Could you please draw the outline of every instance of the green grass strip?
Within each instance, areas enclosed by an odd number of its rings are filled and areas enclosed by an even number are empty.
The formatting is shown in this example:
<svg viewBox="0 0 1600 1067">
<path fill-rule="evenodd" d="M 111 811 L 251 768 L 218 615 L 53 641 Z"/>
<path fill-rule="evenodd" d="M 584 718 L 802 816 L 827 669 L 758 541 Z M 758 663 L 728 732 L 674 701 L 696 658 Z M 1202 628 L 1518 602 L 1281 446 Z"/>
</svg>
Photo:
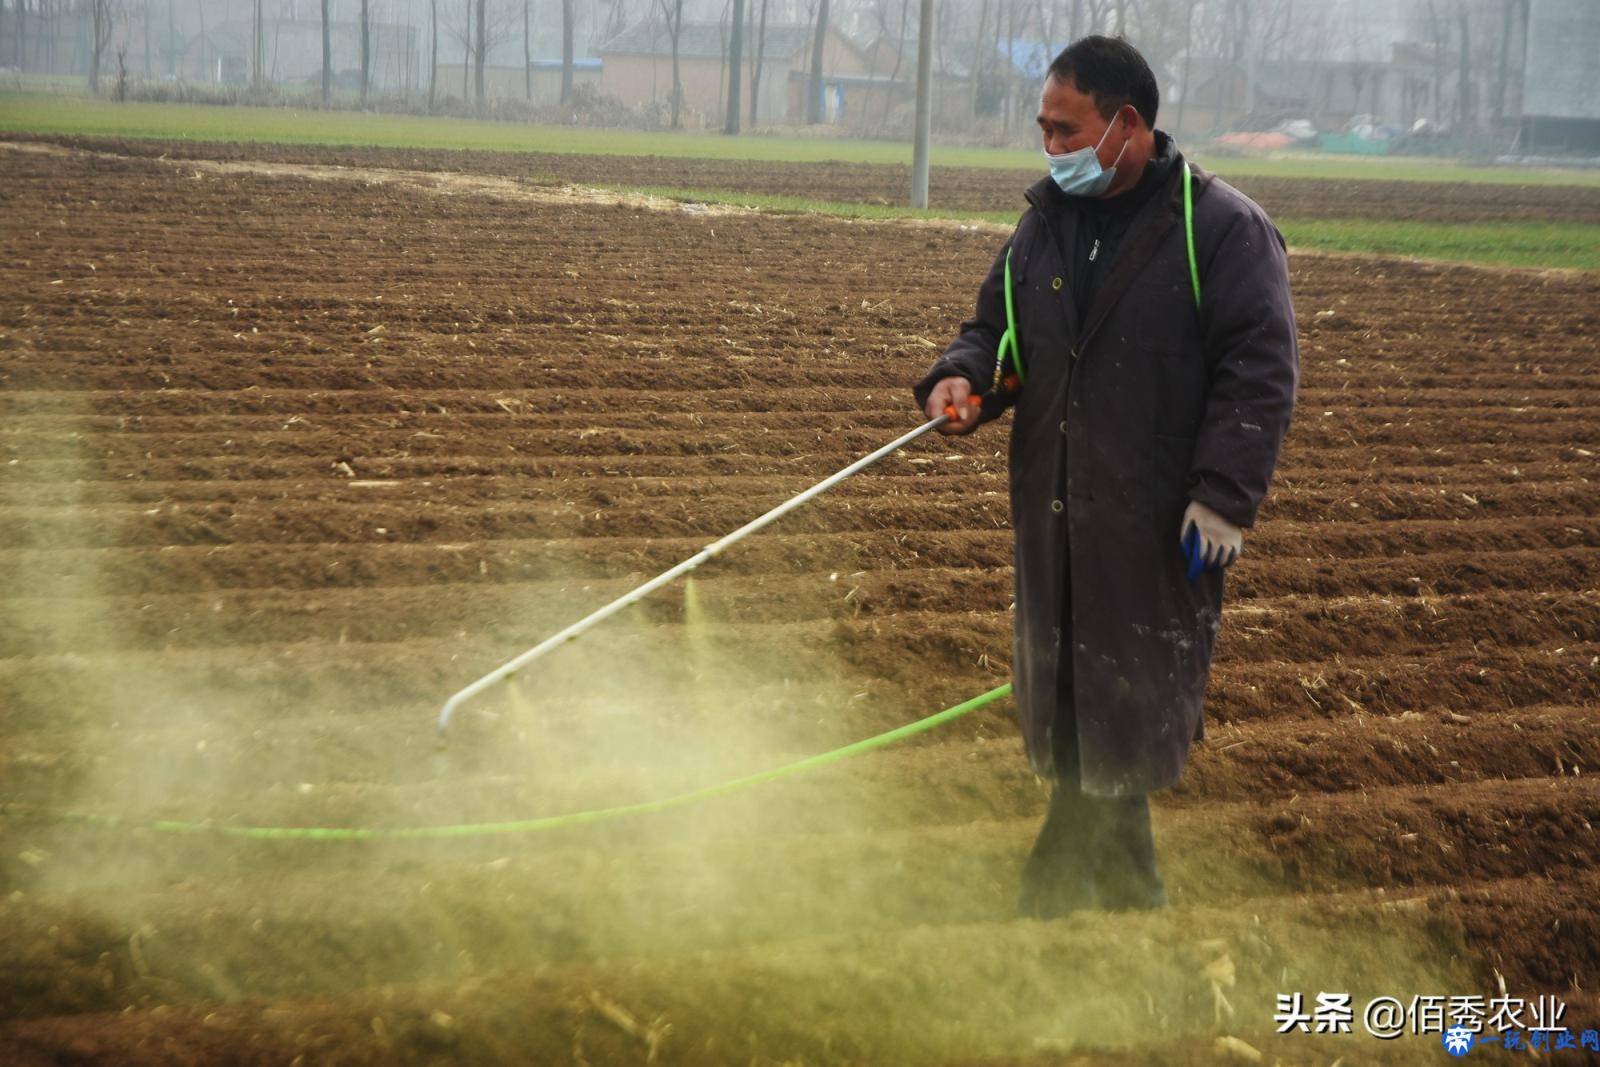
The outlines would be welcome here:
<svg viewBox="0 0 1600 1067">
<path fill-rule="evenodd" d="M 1600 270 L 1600 224 L 1572 222 L 1501 222 L 1459 223 L 1392 221 L 1364 219 L 1288 219 L 1275 220 L 1291 245 L 1305 248 L 1489 265 Z"/>
<path fill-rule="evenodd" d="M 866 753 L 922 732 L 928 731 L 1010 695 L 1013 687 L 1009 682 L 974 698 L 914 722 L 846 746 L 802 760 L 663 799 L 547 817 L 491 823 L 402 828 L 346 828 L 245 826 L 176 820 L 141 821 L 77 812 L 37 812 L 13 806 L 0 809 L 21 815 L 178 835 L 215 835 L 260 840 L 357 841 L 457 838 L 529 833 L 663 811 L 783 778 Z"/>
<path fill-rule="evenodd" d="M 436 117 L 293 108 L 116 102 L 87 95 L 0 89 L 0 131 L 25 133 L 204 141 L 561 153 L 780 162 L 846 162 L 910 166 L 911 145 L 903 142 L 755 133 L 733 138 L 712 133 L 627 131 Z M 1283 158 L 1209 157 L 1199 150 L 1195 161 L 1225 177 L 1265 177 L 1600 186 L 1600 170 L 1474 166 L 1449 160 L 1345 158 L 1308 152 Z M 935 166 L 1041 170 L 1036 150 L 935 146 L 931 154 Z"/>
<path fill-rule="evenodd" d="M 395 148 L 452 149 L 783 162 L 850 162 L 910 165 L 910 143 L 754 134 L 732 138 L 713 133 L 618 130 L 336 110 L 125 102 L 53 93 L 0 91 L 0 131 L 216 142 L 254 142 L 293 145 L 346 145 Z M 932 161 L 941 166 L 1024 168 L 1037 164 L 1034 153 L 999 149 L 934 147 Z"/>
<path fill-rule="evenodd" d="M 1204 168 L 1229 179 L 1250 177 L 1350 181 L 1360 180 L 1508 185 L 1600 186 L 1600 168 L 1577 168 L 1473 165 L 1450 159 L 1409 156 L 1352 158 L 1311 152 L 1269 157 L 1208 156 L 1202 147 L 1193 156 Z"/>
<path fill-rule="evenodd" d="M 1572 222 L 1529 222 L 1501 221 L 1470 223 L 1368 219 L 1321 219 L 1279 218 L 1274 220 L 1291 245 L 1301 248 L 1487 265 L 1600 270 L 1600 224 Z M 869 219 L 940 219 L 1013 225 L 1021 214 L 1021 206 L 1016 213 L 940 210 L 919 211 L 906 207 L 842 202 L 723 190 L 617 186 L 600 186 L 620 194 L 652 196 L 684 202 L 728 205 L 775 212 Z"/>
</svg>

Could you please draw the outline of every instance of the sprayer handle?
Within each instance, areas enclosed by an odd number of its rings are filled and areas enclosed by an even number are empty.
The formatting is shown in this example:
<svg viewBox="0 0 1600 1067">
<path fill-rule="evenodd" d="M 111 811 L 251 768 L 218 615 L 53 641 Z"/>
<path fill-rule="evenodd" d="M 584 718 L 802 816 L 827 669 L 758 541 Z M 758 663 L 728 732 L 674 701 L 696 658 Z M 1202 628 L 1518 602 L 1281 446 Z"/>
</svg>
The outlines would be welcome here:
<svg viewBox="0 0 1600 1067">
<path fill-rule="evenodd" d="M 969 407 L 981 408 L 982 402 L 982 397 L 976 394 L 971 394 L 966 399 L 966 405 Z M 951 420 L 957 420 L 961 418 L 957 410 L 956 405 L 947 405 L 944 409 L 944 414 Z"/>
</svg>

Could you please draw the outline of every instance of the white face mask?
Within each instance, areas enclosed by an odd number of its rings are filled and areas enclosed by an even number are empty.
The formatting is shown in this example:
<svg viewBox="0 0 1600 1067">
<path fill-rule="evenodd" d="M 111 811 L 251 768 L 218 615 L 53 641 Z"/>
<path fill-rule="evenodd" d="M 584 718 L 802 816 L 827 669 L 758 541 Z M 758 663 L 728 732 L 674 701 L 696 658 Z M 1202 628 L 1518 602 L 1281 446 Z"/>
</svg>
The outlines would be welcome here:
<svg viewBox="0 0 1600 1067">
<path fill-rule="evenodd" d="M 1116 169 L 1127 147 L 1127 140 L 1109 169 L 1099 163 L 1098 152 L 1112 128 L 1109 123 L 1098 144 L 1062 154 L 1045 153 L 1052 177 L 1066 194 L 1080 196 L 1099 196 L 1114 180 Z"/>
</svg>

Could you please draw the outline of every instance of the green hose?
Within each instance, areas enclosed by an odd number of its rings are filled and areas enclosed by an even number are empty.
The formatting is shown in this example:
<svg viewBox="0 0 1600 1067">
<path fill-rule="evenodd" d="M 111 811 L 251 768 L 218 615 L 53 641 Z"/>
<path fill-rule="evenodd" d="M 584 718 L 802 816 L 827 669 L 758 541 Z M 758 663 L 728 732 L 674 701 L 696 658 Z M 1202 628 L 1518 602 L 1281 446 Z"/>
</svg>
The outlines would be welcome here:
<svg viewBox="0 0 1600 1067">
<path fill-rule="evenodd" d="M 806 771 L 868 752 L 959 718 L 1011 694 L 1013 686 L 1008 683 L 962 703 L 896 729 L 799 761 L 662 799 L 546 817 L 502 822 L 407 828 L 339 828 L 242 826 L 173 820 L 142 822 L 111 816 L 67 811 L 45 812 L 0 805 L 0 813 L 24 814 L 52 819 L 174 834 L 210 834 L 253 839 L 340 841 L 457 838 L 533 832 L 661 811 Z"/>
</svg>

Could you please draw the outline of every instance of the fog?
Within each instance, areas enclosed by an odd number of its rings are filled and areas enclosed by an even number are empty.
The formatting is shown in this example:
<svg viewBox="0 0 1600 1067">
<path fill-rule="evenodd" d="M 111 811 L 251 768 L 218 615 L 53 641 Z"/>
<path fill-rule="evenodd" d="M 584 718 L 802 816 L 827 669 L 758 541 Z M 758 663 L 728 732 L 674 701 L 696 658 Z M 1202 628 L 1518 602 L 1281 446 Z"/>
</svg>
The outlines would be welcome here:
<svg viewBox="0 0 1600 1067">
<path fill-rule="evenodd" d="M 39 75 L 88 80 L 98 91 L 159 99 L 178 90 L 318 95 L 328 105 L 353 95 L 369 106 L 543 119 L 529 109 L 576 106 L 591 112 L 588 124 L 707 127 L 721 125 L 735 7 L 744 15 L 741 94 L 750 97 L 746 127 L 826 122 L 873 136 L 905 136 L 915 75 L 919 4 L 903 0 L 808 0 L 328 0 L 327 7 L 307 0 L 12 0 L 0 5 L 0 65 L 21 87 Z M 1529 0 L 939 0 L 932 7 L 935 135 L 973 133 L 998 143 L 1028 134 L 1039 76 L 1056 50 L 1086 33 L 1121 34 L 1138 46 L 1155 70 L 1163 97 L 1163 125 L 1191 134 L 1270 130 L 1296 121 L 1316 130 L 1481 138 L 1500 146 L 1514 139 L 1523 110 L 1523 68 L 1528 36 Z M 820 72 L 808 61 L 820 16 L 827 36 Z M 816 94 L 818 109 L 782 97 Z M 643 56 L 648 77 L 628 71 Z"/>
</svg>

